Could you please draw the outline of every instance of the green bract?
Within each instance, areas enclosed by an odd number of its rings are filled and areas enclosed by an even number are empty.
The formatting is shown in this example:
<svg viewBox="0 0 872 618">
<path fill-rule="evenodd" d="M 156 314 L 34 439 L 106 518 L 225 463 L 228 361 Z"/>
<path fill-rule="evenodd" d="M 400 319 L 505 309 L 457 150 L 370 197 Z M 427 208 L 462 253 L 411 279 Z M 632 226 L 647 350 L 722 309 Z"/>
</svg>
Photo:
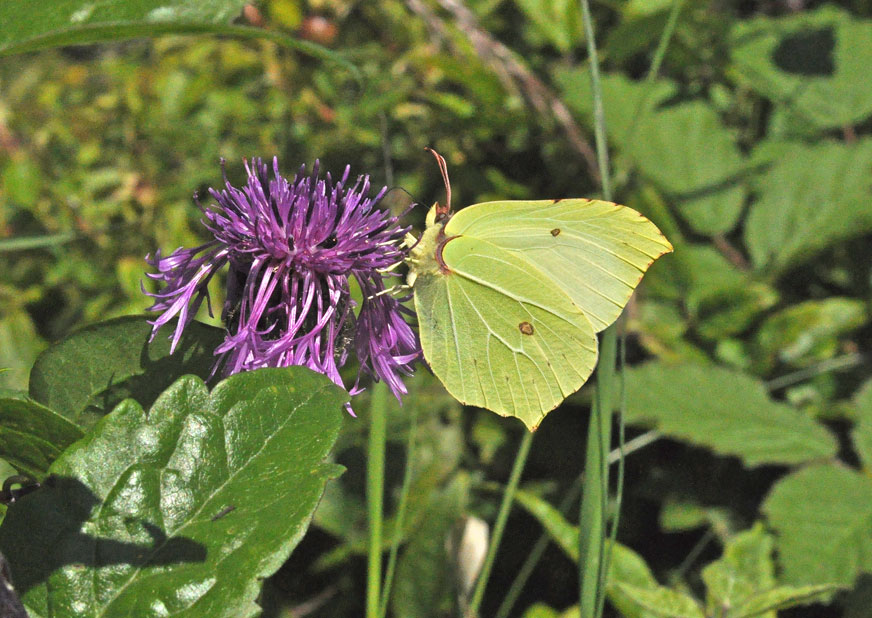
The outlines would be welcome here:
<svg viewBox="0 0 872 618">
<path fill-rule="evenodd" d="M 634 210 L 610 202 L 582 199 L 529 201 L 501 201 L 476 204 L 451 215 L 436 204 L 427 215 L 427 228 L 411 254 L 409 282 L 413 287 L 424 356 L 447 390 L 464 403 L 487 408 L 501 415 L 518 417 L 533 431 L 548 412 L 581 387 L 593 371 L 597 357 L 597 334 L 617 319 L 650 264 L 673 248 L 656 226 Z"/>
</svg>

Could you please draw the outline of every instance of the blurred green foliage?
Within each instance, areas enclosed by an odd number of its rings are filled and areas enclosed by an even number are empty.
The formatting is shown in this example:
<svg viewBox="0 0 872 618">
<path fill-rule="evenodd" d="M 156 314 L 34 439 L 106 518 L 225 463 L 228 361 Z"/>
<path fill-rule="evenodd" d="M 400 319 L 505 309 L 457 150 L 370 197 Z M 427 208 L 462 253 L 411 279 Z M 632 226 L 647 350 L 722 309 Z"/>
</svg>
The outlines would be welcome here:
<svg viewBox="0 0 872 618">
<path fill-rule="evenodd" d="M 644 81 L 673 0 L 603 0 L 594 6 L 604 65 L 605 103 L 618 200 L 644 213 L 662 228 L 677 250 L 655 264 L 627 311 L 627 408 L 631 437 L 650 427 L 667 437 L 629 456 L 619 541 L 634 551 L 610 591 L 614 612 L 640 617 L 660 597 L 701 610 L 722 600 L 723 577 L 742 580 L 745 607 L 769 607 L 783 591 L 838 584 L 830 606 L 791 610 L 790 616 L 868 616 L 872 569 L 872 383 L 870 375 L 872 260 L 872 9 L 864 0 L 685 1 L 658 76 Z M 168 37 L 0 58 L 0 352 L 0 386 L 26 389 L 28 369 L 41 348 L 82 325 L 143 310 L 150 302 L 139 292 L 147 253 L 205 241 L 191 194 L 221 185 L 220 157 L 233 183 L 243 178 L 243 157 L 278 155 L 286 174 L 319 158 L 326 169 L 370 173 L 376 183 L 399 187 L 385 202 L 394 209 L 442 198 L 441 178 L 423 146 L 439 149 L 449 162 L 455 206 L 496 198 L 594 197 L 598 184 L 590 160 L 592 105 L 577 3 L 560 0 L 384 0 L 266 0 L 256 16 L 264 27 L 326 45 L 356 64 L 364 78 L 263 41 L 213 37 Z M 442 537 L 464 512 L 492 520 L 497 504 L 490 482 L 506 480 L 521 426 L 477 410 L 461 410 L 423 368 L 410 382 L 411 394 L 389 419 L 388 516 L 396 506 L 411 408 L 419 416 L 410 507 L 391 608 L 397 616 L 447 615 L 454 593 Z M 349 471 L 329 487 L 314 520 L 317 527 L 263 591 L 266 616 L 290 615 L 291 609 L 313 601 L 317 616 L 361 614 L 365 536 L 362 447 L 367 425 L 364 415 L 344 426 L 337 458 Z M 587 394 L 586 388 L 543 423 L 534 444 L 524 488 L 534 497 L 556 505 L 581 470 Z M 577 601 L 576 578 L 571 558 L 552 546 L 533 573 L 512 615 L 555 616 Z M 512 517 L 482 613 L 493 615 L 539 532 L 537 515 L 519 511 Z M 762 557 L 756 568 L 739 555 L 750 545 Z M 417 208 L 409 220 L 420 227 L 424 209 Z M 353 405 L 367 410 L 365 394 Z M 220 307 L 220 281 L 212 305 Z"/>
</svg>

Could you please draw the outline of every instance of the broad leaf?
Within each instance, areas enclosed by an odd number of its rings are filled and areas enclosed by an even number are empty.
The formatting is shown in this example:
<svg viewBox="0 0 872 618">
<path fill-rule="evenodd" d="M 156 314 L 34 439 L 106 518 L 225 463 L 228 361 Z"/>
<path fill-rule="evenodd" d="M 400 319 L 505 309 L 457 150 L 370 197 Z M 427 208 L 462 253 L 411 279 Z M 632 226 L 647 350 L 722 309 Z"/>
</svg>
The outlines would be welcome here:
<svg viewBox="0 0 872 618">
<path fill-rule="evenodd" d="M 166 26 L 175 26 L 176 31 L 184 32 L 183 25 L 206 24 L 225 24 L 241 14 L 245 0 L 139 0 L 135 2 L 124 0 L 104 0 L 98 3 L 80 0 L 55 0 L 49 3 L 36 0 L 9 0 L 0 5 L 0 22 L 5 23 L 0 35 L 0 54 L 21 52 L 53 46 L 77 44 L 135 36 L 146 36 L 152 33 L 167 32 Z"/>
<path fill-rule="evenodd" d="M 536 29 L 536 33 L 553 45 L 556 49 L 565 54 L 583 42 L 583 31 L 579 3 L 574 0 L 515 0 L 516 4 L 522 10 L 529 21 Z"/>
<path fill-rule="evenodd" d="M 346 394 L 323 376 L 299 367 L 238 374 L 219 384 L 210 395 L 200 378 L 183 376 L 160 396 L 147 414 L 135 401 L 127 400 L 100 421 L 86 438 L 73 445 L 51 466 L 51 479 L 40 489 L 11 506 L 0 530 L 0 548 L 11 560 L 18 590 L 33 616 L 142 616 L 151 615 L 252 617 L 260 611 L 255 602 L 262 579 L 278 569 L 305 532 L 328 479 L 337 476 L 338 466 L 322 462 L 336 440 L 343 419 Z"/>
<path fill-rule="evenodd" d="M 833 465 L 823 465 L 806 468 L 784 478 L 775 485 L 764 503 L 763 509 L 777 535 L 777 550 L 784 578 L 789 583 L 799 585 L 834 584 L 851 586 L 859 573 L 872 572 L 872 480 L 844 467 Z"/>
<path fill-rule="evenodd" d="M 416 528 L 397 565 L 396 578 L 390 602 L 393 614 L 399 618 L 424 618 L 439 614 L 444 610 L 449 612 L 453 609 L 455 588 L 452 571 L 446 549 L 446 540 L 452 528 L 464 512 L 468 498 L 469 485 L 467 476 L 458 476 L 445 490 L 432 494 L 427 514 Z"/>
<path fill-rule="evenodd" d="M 803 120 L 821 129 L 840 127 L 853 124 L 872 115 L 872 93 L 867 84 L 868 68 L 872 62 L 872 22 L 849 15 L 846 11 L 828 6 L 815 11 L 805 11 L 789 17 L 769 18 L 765 17 L 737 22 L 730 37 L 734 71 L 740 80 L 762 95 L 785 107 Z"/>
<path fill-rule="evenodd" d="M 229 24 L 231 20 L 240 15 L 247 0 L 103 0 L 99 2 L 88 0 L 53 0 L 49 3 L 38 0 L 5 0 L 0 6 L 0 21 L 4 26 L 0 31 L 0 55 L 25 52 L 52 47 L 175 33 L 206 33 L 230 35 L 245 38 L 267 38 L 287 47 L 339 64 L 356 73 L 356 68 L 339 55 L 326 48 L 308 41 L 295 39 L 280 32 Z"/>
<path fill-rule="evenodd" d="M 716 615 L 721 608 L 738 606 L 744 603 L 757 592 L 770 590 L 775 586 L 774 565 L 772 554 L 773 541 L 771 536 L 766 534 L 761 524 L 757 524 L 751 529 L 738 534 L 727 542 L 722 558 L 706 566 L 702 571 L 702 578 L 706 585 L 707 599 L 707 612 L 711 615 Z"/>
<path fill-rule="evenodd" d="M 174 354 L 169 355 L 170 343 L 166 333 L 173 327 L 169 325 L 149 343 L 151 328 L 145 317 L 123 317 L 94 325 L 78 331 L 45 351 L 36 360 L 30 376 L 30 396 L 36 401 L 56 411 L 85 429 L 125 398 L 130 397 L 147 407 L 178 377 L 187 373 L 209 378 L 215 361 L 214 350 L 223 340 L 225 331 L 194 322 L 188 325 Z"/>
<path fill-rule="evenodd" d="M 832 457 L 836 451 L 836 441 L 830 433 L 810 417 L 786 405 L 770 399 L 762 383 L 751 376 L 735 371 L 713 366 L 671 366 L 654 362 L 626 370 L 627 421 L 652 426 L 664 434 L 710 448 L 721 454 L 739 456 L 746 465 L 751 467 L 767 463 L 791 464 Z"/>
<path fill-rule="evenodd" d="M 824 585 L 795 587 L 789 586 L 778 587 L 754 596 L 749 599 L 730 613 L 730 618 L 750 618 L 771 613 L 772 618 L 775 618 L 776 611 L 806 604 L 826 601 L 837 589 L 836 585 Z"/>
<path fill-rule="evenodd" d="M 872 379 L 866 381 L 854 397 L 854 404 L 857 410 L 857 421 L 852 434 L 852 441 L 866 471 L 872 471 Z"/>
<path fill-rule="evenodd" d="M 860 235 L 872 229 L 872 210 L 869 206 L 872 194 L 872 139 L 864 139 L 852 144 L 823 141 L 811 147 L 801 143 L 767 145 L 758 149 L 754 158 L 768 169 L 757 182 L 759 197 L 752 205 L 746 222 L 744 242 L 756 267 L 778 273 L 789 267 L 795 267 L 818 252 L 840 241 Z"/>
<path fill-rule="evenodd" d="M 743 208 L 747 193 L 745 186 L 747 166 L 730 133 L 721 123 L 715 111 L 704 102 L 691 102 L 662 109 L 643 117 L 634 134 L 629 136 L 622 149 L 638 166 L 641 172 L 669 195 L 679 213 L 695 231 L 704 234 L 726 233 L 734 227 Z"/>
<path fill-rule="evenodd" d="M 607 114 L 607 129 L 620 154 L 630 159 L 642 173 L 670 196 L 680 214 L 696 231 L 706 234 L 722 233 L 731 230 L 738 220 L 746 195 L 744 180 L 749 168 L 737 147 L 731 133 L 722 125 L 716 112 L 706 103 L 696 101 L 669 107 L 664 104 L 675 94 L 676 85 L 666 80 L 657 80 L 650 89 L 647 84 L 633 81 L 618 75 L 606 75 L 603 81 L 603 101 Z M 592 123 L 592 99 L 589 76 L 586 69 L 559 70 L 554 78 L 562 88 L 568 104 Z"/>
<path fill-rule="evenodd" d="M 45 346 L 37 331 L 29 314 L 22 308 L 0 300 L 0 370 L 0 387 L 15 388 L 25 388 L 30 368 L 38 354 Z"/>
<path fill-rule="evenodd" d="M 51 464 L 65 448 L 83 436 L 82 431 L 73 423 L 49 409 L 31 400 L 24 395 L 10 394 L 0 397 L 0 457 L 15 467 L 17 471 L 27 474 L 39 480 L 43 478 Z"/>
<path fill-rule="evenodd" d="M 665 587 L 659 587 L 655 589 L 641 588 L 621 583 L 616 587 L 634 603 L 659 618 L 705 618 L 703 611 L 695 600 L 685 594 Z"/>
<path fill-rule="evenodd" d="M 867 320 L 866 303 L 857 299 L 836 297 L 820 300 L 811 300 L 795 304 L 767 318 L 757 333 L 756 340 L 761 365 L 770 366 L 776 362 L 794 366 L 808 366 L 831 358 L 839 352 L 840 336 L 862 326 Z"/>
</svg>

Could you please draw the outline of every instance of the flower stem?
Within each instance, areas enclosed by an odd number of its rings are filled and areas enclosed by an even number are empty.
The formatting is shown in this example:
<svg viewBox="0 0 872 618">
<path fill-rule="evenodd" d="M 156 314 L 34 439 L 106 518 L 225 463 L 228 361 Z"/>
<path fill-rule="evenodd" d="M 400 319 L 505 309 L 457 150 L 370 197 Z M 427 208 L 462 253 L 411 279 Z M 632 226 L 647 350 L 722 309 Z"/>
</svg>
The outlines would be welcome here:
<svg viewBox="0 0 872 618">
<path fill-rule="evenodd" d="M 498 550 L 500 542 L 519 481 L 526 463 L 534 434 L 530 431 L 525 431 L 515 459 L 508 483 L 505 489 L 486 557 L 469 605 L 467 615 L 472 617 L 477 616 L 484 594 L 488 578 Z"/>
<path fill-rule="evenodd" d="M 380 596 L 384 481 L 386 441 L 386 414 L 388 387 L 383 381 L 373 384 L 371 395 L 370 418 L 370 428 L 367 457 L 367 495 L 369 534 L 366 610 L 366 618 L 378 618 Z"/>
</svg>

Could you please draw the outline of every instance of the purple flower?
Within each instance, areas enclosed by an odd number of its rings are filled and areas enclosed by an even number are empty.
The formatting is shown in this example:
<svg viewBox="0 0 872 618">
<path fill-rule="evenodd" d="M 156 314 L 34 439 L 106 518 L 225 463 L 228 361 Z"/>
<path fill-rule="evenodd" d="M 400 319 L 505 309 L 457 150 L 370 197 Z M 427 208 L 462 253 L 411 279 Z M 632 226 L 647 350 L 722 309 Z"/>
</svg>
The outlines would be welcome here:
<svg viewBox="0 0 872 618">
<path fill-rule="evenodd" d="M 153 323 L 152 339 L 159 328 L 175 317 L 179 317 L 172 339 L 172 351 L 205 298 L 209 304 L 207 284 L 219 269 L 229 263 L 226 300 L 222 315 L 228 335 L 215 352 L 224 375 L 264 367 L 307 366 L 343 386 L 339 371 L 354 350 L 361 367 L 350 394 L 361 392 L 360 379 L 363 372 L 385 381 L 397 398 L 406 392 L 401 375 L 409 375 L 421 352 L 417 335 L 406 320 L 415 314 L 386 290 L 388 277 L 396 276 L 387 270 L 403 261 L 409 251 L 402 241 L 409 228 L 400 226 L 397 217 L 375 207 L 385 193 L 385 187 L 371 199 L 369 176 L 361 176 L 349 187 L 349 166 L 335 183 L 329 173 L 321 180 L 317 160 L 310 175 L 303 166 L 291 182 L 282 177 L 274 157 L 272 181 L 268 177 L 268 165 L 258 158 L 247 164 L 248 180 L 242 190 L 232 186 L 224 173 L 224 190 L 208 190 L 216 202 L 206 209 L 199 205 L 205 217 L 203 222 L 215 239 L 192 249 L 180 248 L 164 258 L 159 251 L 145 260 L 159 272 L 147 275 L 163 283 L 150 310 L 162 313 Z M 355 278 L 364 297 L 357 313 L 350 289 L 349 277 Z"/>
</svg>

